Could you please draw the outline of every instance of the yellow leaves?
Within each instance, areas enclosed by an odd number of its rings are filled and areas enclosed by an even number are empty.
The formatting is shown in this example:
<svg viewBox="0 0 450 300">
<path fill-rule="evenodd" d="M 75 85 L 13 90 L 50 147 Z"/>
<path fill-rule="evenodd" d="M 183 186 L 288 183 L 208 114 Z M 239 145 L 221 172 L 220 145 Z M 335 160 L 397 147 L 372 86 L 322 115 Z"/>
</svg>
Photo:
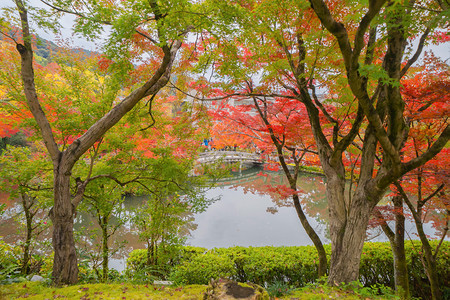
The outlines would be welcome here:
<svg viewBox="0 0 450 300">
<path fill-rule="evenodd" d="M 6 92 L 5 88 L 2 86 L 0 86 L 0 101 L 1 101 L 6 98 L 7 93 Z"/>
<path fill-rule="evenodd" d="M 52 81 L 54 83 L 64 84 L 64 80 L 63 79 L 60 75 L 53 73 L 47 73 L 45 74 L 44 74 L 43 78 L 46 80 Z"/>
</svg>

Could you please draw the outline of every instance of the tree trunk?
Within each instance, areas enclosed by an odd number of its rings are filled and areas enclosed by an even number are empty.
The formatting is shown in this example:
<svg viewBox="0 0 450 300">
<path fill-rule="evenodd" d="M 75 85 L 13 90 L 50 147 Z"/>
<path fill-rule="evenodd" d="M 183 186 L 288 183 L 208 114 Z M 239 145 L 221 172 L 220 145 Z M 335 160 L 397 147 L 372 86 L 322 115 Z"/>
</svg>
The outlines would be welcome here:
<svg viewBox="0 0 450 300">
<path fill-rule="evenodd" d="M 344 197 L 342 179 L 335 179 L 327 182 L 327 195 L 329 204 L 330 222 L 330 231 L 332 251 L 330 262 L 330 270 L 328 279 L 328 283 L 333 285 L 343 283 L 348 283 L 359 279 L 359 275 L 360 259 L 366 234 L 366 230 L 371 212 L 373 207 L 368 200 L 364 189 L 360 188 L 355 192 L 351 201 L 345 202 Z M 333 199 L 333 197 L 338 197 L 341 199 Z"/>
<path fill-rule="evenodd" d="M 102 282 L 107 282 L 108 278 L 109 266 L 108 268 L 109 260 L 109 256 L 108 237 L 108 233 L 107 229 L 108 221 L 107 217 L 103 217 L 102 224 L 101 222 L 102 232 L 102 267 L 103 271 L 102 278 Z"/>
<path fill-rule="evenodd" d="M 434 256 L 433 257 L 430 246 L 428 250 L 426 250 L 426 247 L 424 247 L 424 251 L 426 260 L 426 270 L 430 283 L 432 298 L 432 300 L 438 300 L 443 299 L 442 296 L 439 284 L 439 280 L 437 272 L 436 263 Z"/>
<path fill-rule="evenodd" d="M 22 196 L 22 203 L 26 218 L 26 236 L 24 246 L 23 260 L 22 261 L 21 272 L 23 275 L 27 275 L 29 273 L 30 269 L 29 265 L 30 257 L 30 247 L 32 235 L 32 221 L 33 217 L 30 210 L 31 206 L 29 204 L 27 200 L 28 199 L 26 194 L 22 193 L 21 198 Z"/>
<path fill-rule="evenodd" d="M 77 283 L 78 278 L 78 273 L 77 258 L 73 230 L 74 210 L 71 202 L 70 185 L 70 168 L 63 169 L 60 161 L 59 168 L 55 168 L 54 175 L 54 206 L 50 214 L 53 224 L 53 231 L 52 240 L 54 251 L 54 260 L 52 277 L 54 285 L 71 284 Z"/>
<path fill-rule="evenodd" d="M 379 211 L 377 217 L 382 219 L 381 227 L 387 237 L 388 237 L 393 255 L 394 263 L 394 276 L 396 293 L 402 299 L 409 299 L 410 297 L 409 280 L 404 243 L 405 225 L 405 217 L 403 211 L 403 205 L 402 196 L 395 196 L 392 200 L 394 204 L 395 216 L 395 229 L 394 231 L 390 228 L 382 214 Z"/>
<path fill-rule="evenodd" d="M 154 257 L 153 262 L 156 267 L 158 264 L 158 244 L 156 241 L 154 244 L 153 255 Z"/>
<path fill-rule="evenodd" d="M 405 217 L 403 213 L 403 202 L 401 197 L 394 197 L 393 200 L 395 211 L 395 243 L 391 245 L 393 251 L 394 261 L 394 270 L 395 286 L 397 294 L 403 299 L 410 299 L 409 280 L 404 243 L 405 227 Z"/>
<path fill-rule="evenodd" d="M 425 270 L 430 283 L 431 292 L 432 296 L 432 300 L 438 300 L 442 299 L 441 291 L 439 285 L 439 281 L 436 264 L 436 260 L 431 247 L 424 231 L 423 228 L 422 222 L 416 222 L 416 226 L 421 241 L 425 259 Z"/>
<path fill-rule="evenodd" d="M 151 248 L 152 248 L 150 240 L 148 238 L 147 242 L 147 246 L 146 261 L 146 265 L 149 266 L 151 265 L 151 256 L 152 258 L 151 252 Z"/>
<path fill-rule="evenodd" d="M 394 273 L 395 287 L 397 295 L 402 299 L 410 299 L 409 283 L 409 279 L 407 267 L 405 250 L 404 245 L 404 240 L 402 240 L 401 243 L 396 243 L 396 246 L 392 245 L 393 246 L 394 268 Z M 397 242 L 400 241 L 396 238 Z"/>
<path fill-rule="evenodd" d="M 430 283 L 431 292 L 433 300 L 438 300 L 442 299 L 442 294 L 439 285 L 439 280 L 437 272 L 436 259 L 437 253 L 433 254 L 432 248 L 424 231 L 422 217 L 422 211 L 423 205 L 435 195 L 440 189 L 439 187 L 434 193 L 430 195 L 424 201 L 422 198 L 422 183 L 421 175 L 418 175 L 418 191 L 419 191 L 417 203 L 417 211 L 414 206 L 401 186 L 397 181 L 396 186 L 399 190 L 404 200 L 408 206 L 413 216 L 416 227 L 422 246 L 424 254 L 425 261 L 424 266 L 425 271 Z M 443 186 L 441 184 L 441 189 Z"/>
<path fill-rule="evenodd" d="M 26 239 L 24 245 L 24 250 L 22 263 L 21 272 L 23 275 L 27 275 L 29 273 L 30 269 L 30 257 L 31 259 L 30 252 L 30 247 L 32 235 L 32 229 L 31 218 L 30 220 L 27 214 L 27 221 L 26 219 L 27 225 Z"/>
<path fill-rule="evenodd" d="M 297 194 L 293 195 L 294 205 L 299 219 L 301 223 L 307 234 L 312 241 L 318 253 L 319 260 L 318 269 L 318 274 L 319 278 L 326 275 L 327 269 L 327 259 L 325 250 L 319 236 L 317 234 L 308 221 L 304 213 L 300 204 L 299 198 Z"/>
</svg>

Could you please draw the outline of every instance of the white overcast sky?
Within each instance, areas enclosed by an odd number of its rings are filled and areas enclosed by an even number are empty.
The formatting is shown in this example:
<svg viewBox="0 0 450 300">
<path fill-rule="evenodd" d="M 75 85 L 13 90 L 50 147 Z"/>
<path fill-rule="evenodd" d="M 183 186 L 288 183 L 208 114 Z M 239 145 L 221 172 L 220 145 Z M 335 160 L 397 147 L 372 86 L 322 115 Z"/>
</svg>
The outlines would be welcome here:
<svg viewBox="0 0 450 300">
<path fill-rule="evenodd" d="M 88 41 L 84 38 L 79 35 L 73 35 L 71 28 L 73 24 L 74 16 L 66 16 L 61 20 L 61 24 L 63 27 L 60 33 L 59 37 L 65 39 L 69 39 L 69 42 L 75 47 L 80 47 L 89 50 L 93 51 L 97 51 L 99 47 L 102 42 L 101 40 L 96 43 Z M 430 50 L 434 52 L 436 56 L 440 57 L 448 62 L 449 62 L 450 58 L 450 42 L 438 45 L 439 46 L 434 45 L 426 46 L 425 51 Z M 51 41 L 55 41 L 58 37 L 53 34 L 50 34 L 38 29 L 37 34 L 43 38 Z M 15 6 L 13 0 L 0 0 L 0 7 Z M 38 0 L 28 0 L 30 4 L 40 7 L 45 7 L 45 4 L 44 4 Z M 105 39 L 107 35 L 105 32 Z"/>
</svg>

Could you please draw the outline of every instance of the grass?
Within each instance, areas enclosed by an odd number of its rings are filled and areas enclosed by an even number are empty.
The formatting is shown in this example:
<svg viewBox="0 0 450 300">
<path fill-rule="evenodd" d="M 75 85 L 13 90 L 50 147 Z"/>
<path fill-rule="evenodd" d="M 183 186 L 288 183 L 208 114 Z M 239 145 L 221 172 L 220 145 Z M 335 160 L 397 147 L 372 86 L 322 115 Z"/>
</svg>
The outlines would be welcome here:
<svg viewBox="0 0 450 300">
<path fill-rule="evenodd" d="M 330 287 L 321 286 L 317 287 L 308 287 L 300 289 L 296 289 L 289 294 L 279 298 L 280 299 L 288 299 L 311 300 L 338 299 L 347 300 L 357 300 L 361 299 L 368 300 L 395 299 L 400 299 L 393 294 L 389 292 L 383 295 L 377 295 L 373 293 L 376 292 L 372 289 L 354 289 L 344 288 Z"/>
<path fill-rule="evenodd" d="M 82 300 L 93 299 L 190 299 L 203 299 L 203 295 L 207 287 L 206 285 L 192 285 L 176 287 L 172 287 L 148 285 L 138 285 L 126 283 L 120 284 L 80 284 L 71 286 L 56 288 L 43 283 L 33 282 L 24 282 L 5 285 L 0 285 L 0 299 L 65 299 L 78 299 Z M 341 299 L 349 300 L 358 299 L 370 300 L 381 299 L 398 299 L 390 291 L 374 288 L 348 287 L 340 288 L 317 285 L 289 291 L 289 293 L 272 299 L 296 299 L 300 300 Z M 380 292 L 386 294 L 378 296 L 374 294 Z"/>
</svg>

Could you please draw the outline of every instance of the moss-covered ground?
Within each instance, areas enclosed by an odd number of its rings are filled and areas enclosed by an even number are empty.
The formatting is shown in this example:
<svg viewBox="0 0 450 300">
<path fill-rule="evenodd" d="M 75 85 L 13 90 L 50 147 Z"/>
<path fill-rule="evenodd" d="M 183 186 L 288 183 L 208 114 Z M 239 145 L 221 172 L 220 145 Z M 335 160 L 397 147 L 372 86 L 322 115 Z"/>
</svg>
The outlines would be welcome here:
<svg viewBox="0 0 450 300">
<path fill-rule="evenodd" d="M 171 287 L 147 285 L 136 285 L 127 283 L 121 284 L 82 284 L 58 288 L 35 282 L 24 282 L 5 285 L 0 285 L 0 299 L 60 299 L 78 299 L 83 300 L 92 299 L 203 299 L 203 295 L 207 287 L 206 285 L 193 285 L 177 287 Z M 362 291 L 343 290 L 336 288 L 331 288 L 321 287 L 300 289 L 292 291 L 287 295 L 272 299 L 306 299 L 310 300 L 317 299 L 362 299 L 366 300 L 377 299 L 394 299 L 393 295 L 385 296 L 375 296 L 371 293 L 366 294 Z"/>
<path fill-rule="evenodd" d="M 203 294 L 206 290 L 206 286 L 200 285 L 193 285 L 182 287 L 170 287 L 147 285 L 119 284 L 83 284 L 58 288 L 34 282 L 26 282 L 7 285 L 0 285 L 0 299 L 19 299 L 23 298 L 30 299 L 78 299 L 83 300 L 92 299 L 202 299 Z"/>
</svg>

